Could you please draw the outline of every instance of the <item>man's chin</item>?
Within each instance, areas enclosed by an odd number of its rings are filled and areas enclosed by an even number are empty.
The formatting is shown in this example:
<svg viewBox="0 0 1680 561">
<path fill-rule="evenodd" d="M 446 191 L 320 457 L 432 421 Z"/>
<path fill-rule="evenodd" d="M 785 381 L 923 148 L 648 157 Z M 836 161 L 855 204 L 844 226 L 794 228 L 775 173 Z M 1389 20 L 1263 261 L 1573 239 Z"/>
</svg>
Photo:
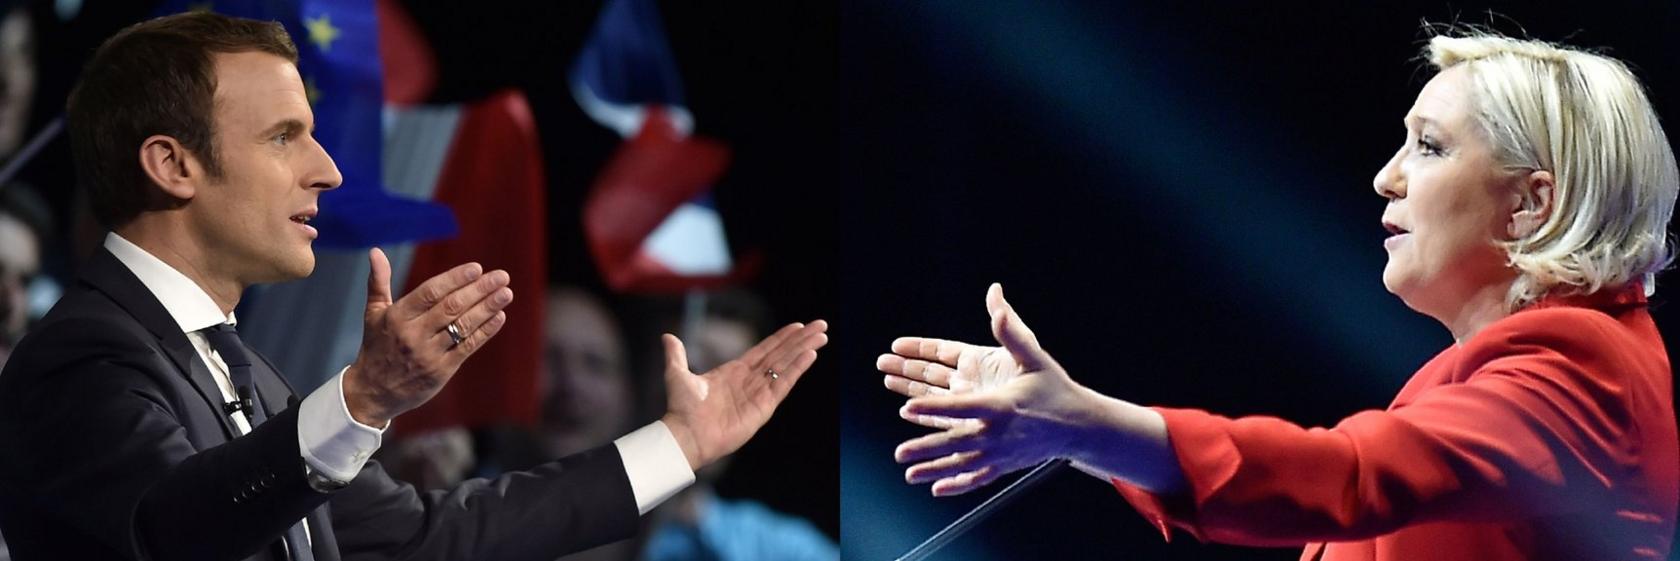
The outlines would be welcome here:
<svg viewBox="0 0 1680 561">
<path fill-rule="evenodd" d="M 306 278 L 312 274 L 316 264 L 316 259 L 312 247 L 304 252 L 294 271 L 295 275 L 292 280 L 296 280 Z"/>
<path fill-rule="evenodd" d="M 290 255 L 276 263 L 269 277 L 258 282 L 265 283 L 279 283 L 300 280 L 308 277 L 312 274 L 316 264 L 314 252 L 310 249 L 299 254 Z"/>
</svg>

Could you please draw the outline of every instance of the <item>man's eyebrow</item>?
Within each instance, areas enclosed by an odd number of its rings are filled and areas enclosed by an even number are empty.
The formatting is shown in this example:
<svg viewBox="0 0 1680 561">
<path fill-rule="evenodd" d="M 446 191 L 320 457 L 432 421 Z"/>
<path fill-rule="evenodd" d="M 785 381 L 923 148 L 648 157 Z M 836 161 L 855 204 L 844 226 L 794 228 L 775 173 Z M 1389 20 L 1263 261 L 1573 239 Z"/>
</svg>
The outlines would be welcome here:
<svg viewBox="0 0 1680 561">
<path fill-rule="evenodd" d="M 262 135 L 265 138 L 282 132 L 294 134 L 300 133 L 306 129 L 305 125 L 301 120 L 295 119 L 285 119 L 265 129 Z"/>
</svg>

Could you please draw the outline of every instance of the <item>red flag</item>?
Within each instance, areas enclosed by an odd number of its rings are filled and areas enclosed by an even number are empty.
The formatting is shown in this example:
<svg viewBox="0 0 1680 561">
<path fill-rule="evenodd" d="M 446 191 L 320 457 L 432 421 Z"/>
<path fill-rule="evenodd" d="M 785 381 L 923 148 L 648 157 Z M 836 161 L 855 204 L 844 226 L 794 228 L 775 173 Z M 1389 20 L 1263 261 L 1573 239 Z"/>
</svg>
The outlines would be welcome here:
<svg viewBox="0 0 1680 561">
<path fill-rule="evenodd" d="M 453 208 L 461 226 L 458 238 L 419 245 L 406 280 L 407 292 L 431 277 L 469 260 L 481 263 L 486 270 L 507 269 L 516 298 L 507 309 L 507 323 L 495 339 L 462 365 L 454 380 L 425 405 L 404 415 L 393 427 L 404 435 L 452 426 L 482 426 L 505 423 L 534 425 L 538 417 L 537 360 L 541 353 L 547 272 L 546 186 L 535 124 L 523 94 L 515 91 L 503 91 L 464 108 L 447 160 L 439 177 L 435 201 Z"/>
</svg>

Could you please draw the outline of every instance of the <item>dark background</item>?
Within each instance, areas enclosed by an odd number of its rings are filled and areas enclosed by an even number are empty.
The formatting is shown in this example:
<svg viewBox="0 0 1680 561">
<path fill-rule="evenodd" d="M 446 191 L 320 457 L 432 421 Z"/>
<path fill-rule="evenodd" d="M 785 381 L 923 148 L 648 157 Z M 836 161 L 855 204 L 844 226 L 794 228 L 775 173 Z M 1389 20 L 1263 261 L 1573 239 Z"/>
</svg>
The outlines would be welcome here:
<svg viewBox="0 0 1680 561">
<path fill-rule="evenodd" d="M 1384 407 L 1411 373 L 1452 340 L 1438 322 L 1409 310 L 1381 285 L 1384 200 L 1371 189 L 1372 177 L 1405 138 L 1400 121 L 1430 73 L 1416 58 L 1425 39 L 1421 21 L 1492 24 L 1503 32 L 1594 47 L 1631 62 L 1669 123 L 1680 112 L 1675 3 L 1210 3 L 861 0 L 841 6 L 840 130 L 843 185 L 864 187 L 848 204 L 841 285 L 848 337 L 836 337 L 846 368 L 842 413 L 842 548 L 845 559 L 893 559 L 1003 487 L 1002 482 L 959 498 L 932 499 L 925 486 L 906 486 L 890 452 L 896 444 L 924 431 L 896 418 L 902 398 L 883 389 L 872 362 L 897 335 L 919 335 L 990 342 L 983 298 L 988 282 L 1001 281 L 1017 310 L 1078 382 L 1142 404 L 1199 407 L 1227 415 L 1270 414 L 1308 425 L 1329 425 L 1360 409 Z M 1103 482 L 1068 470 L 964 536 L 935 559 L 1296 559 L 1300 549 L 1252 549 L 1203 544 L 1180 532 L 1170 545 Z M 1674 344 L 1680 316 L 1659 287 L 1654 313 Z"/>
<path fill-rule="evenodd" d="M 746 286 L 766 298 L 778 323 L 828 318 L 841 336 L 836 303 L 838 225 L 834 102 L 838 13 L 831 3 L 721 3 L 661 2 L 663 22 L 686 87 L 687 103 L 697 122 L 695 133 L 729 144 L 733 159 L 713 192 L 735 254 L 761 252 L 764 266 Z M 580 235 L 578 216 L 588 186 L 620 139 L 588 118 L 575 106 L 564 77 L 593 23 L 601 2 L 531 2 L 507 0 L 436 2 L 402 1 L 431 43 L 438 58 L 439 82 L 430 102 L 455 104 L 510 87 L 525 89 L 539 127 L 549 182 L 551 281 L 604 289 Z M 806 518 L 831 537 L 839 536 L 837 484 L 837 435 L 839 360 L 826 351 L 768 425 L 738 453 L 718 487 L 721 496 L 755 498 L 775 509 Z M 38 40 L 38 83 L 28 136 L 62 113 L 64 99 L 86 59 L 102 40 L 121 28 L 152 15 L 155 2 L 89 1 L 75 18 L 60 22 L 50 1 L 28 1 Z M 71 235 L 73 172 L 67 143 L 60 137 L 20 175 L 53 204 L 61 231 L 43 254 L 47 272 L 63 280 L 72 279 L 78 251 Z M 649 347 L 637 341 L 625 342 L 634 351 Z"/>
</svg>

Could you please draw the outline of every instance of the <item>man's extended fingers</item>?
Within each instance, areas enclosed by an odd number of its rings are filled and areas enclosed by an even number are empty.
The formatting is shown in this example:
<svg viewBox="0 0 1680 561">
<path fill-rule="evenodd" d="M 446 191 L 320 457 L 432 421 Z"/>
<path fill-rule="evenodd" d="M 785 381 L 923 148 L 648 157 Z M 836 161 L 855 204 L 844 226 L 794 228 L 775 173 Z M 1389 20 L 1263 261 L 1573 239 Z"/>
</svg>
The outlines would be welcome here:
<svg viewBox="0 0 1680 561">
<path fill-rule="evenodd" d="M 439 303 L 423 313 L 419 318 L 420 328 L 428 332 L 439 331 L 468 313 L 474 307 L 486 302 L 494 310 L 505 308 L 513 299 L 512 289 L 507 287 L 511 280 L 509 274 L 502 270 L 494 270 L 483 275 L 475 281 L 461 286 L 446 296 Z"/>
<path fill-rule="evenodd" d="M 947 478 L 936 481 L 931 488 L 932 495 L 941 497 L 962 494 L 984 486 L 993 481 L 1004 472 L 995 466 L 986 466 L 973 471 L 966 472 Z"/>
<path fill-rule="evenodd" d="M 465 313 L 461 315 L 452 322 L 464 338 L 479 330 L 504 310 L 513 300 L 513 290 L 504 287 L 481 300 Z M 439 328 L 431 338 L 435 347 L 451 350 L 456 347 L 447 330 L 449 323 L 445 323 L 443 327 Z"/>
<path fill-rule="evenodd" d="M 751 367 L 755 367 L 761 365 L 764 358 L 769 352 L 776 348 L 789 336 L 805 327 L 803 323 L 792 323 L 784 326 L 752 347 L 741 356 L 741 361 Z"/>
<path fill-rule="evenodd" d="M 371 249 L 369 253 L 369 261 L 370 267 L 367 291 L 367 302 L 370 309 L 376 307 L 387 307 L 392 304 L 393 298 L 390 286 L 391 270 L 389 260 L 382 250 L 376 247 Z"/>
<path fill-rule="evenodd" d="M 469 356 L 480 349 L 506 325 L 506 313 L 499 311 L 478 329 L 466 335 L 465 339 L 459 344 L 449 348 L 446 355 L 456 367 Z M 448 337 L 445 332 L 444 337 Z"/>
<path fill-rule="evenodd" d="M 778 378 L 771 380 L 771 385 L 779 396 L 785 396 L 816 360 L 818 355 L 817 350 L 807 350 L 796 356 L 793 361 L 787 366 L 785 371 L 777 368 Z"/>
<path fill-rule="evenodd" d="M 668 333 L 662 335 L 661 339 L 666 355 L 666 371 L 673 371 L 683 374 L 692 374 L 688 364 L 685 347 L 681 340 L 674 335 Z"/>
<path fill-rule="evenodd" d="M 764 360 L 773 365 L 782 365 L 788 357 L 795 356 L 807 350 L 814 350 L 826 345 L 828 339 L 826 333 L 829 324 L 824 320 L 819 319 L 806 324 L 802 328 L 783 339 L 781 343 L 768 354 Z"/>
<path fill-rule="evenodd" d="M 819 349 L 829 341 L 826 333 L 827 323 L 822 320 L 816 320 L 794 333 L 784 338 L 780 345 L 765 355 L 762 360 L 762 366 L 780 371 L 787 368 L 797 356 L 806 351 Z"/>
<path fill-rule="evenodd" d="M 940 339 L 913 337 L 901 337 L 893 341 L 891 348 L 894 353 L 910 358 L 938 362 L 951 367 L 955 367 L 963 351 L 975 346 L 964 343 Z"/>
<path fill-rule="evenodd" d="M 951 429 L 926 435 L 902 443 L 895 449 L 894 456 L 896 462 L 903 463 L 918 462 L 951 454 L 974 450 L 980 448 L 983 425 L 961 425 Z"/>
<path fill-rule="evenodd" d="M 914 465 L 904 471 L 906 482 L 910 484 L 919 484 L 955 476 L 967 471 L 973 471 L 984 463 L 979 461 L 982 456 L 981 451 L 970 451 L 948 455 Z"/>
<path fill-rule="evenodd" d="M 477 263 L 465 263 L 428 279 L 409 293 L 398 299 L 393 307 L 397 312 L 397 320 L 406 321 L 419 316 L 432 308 L 457 289 L 481 277 L 484 269 Z"/>
</svg>

